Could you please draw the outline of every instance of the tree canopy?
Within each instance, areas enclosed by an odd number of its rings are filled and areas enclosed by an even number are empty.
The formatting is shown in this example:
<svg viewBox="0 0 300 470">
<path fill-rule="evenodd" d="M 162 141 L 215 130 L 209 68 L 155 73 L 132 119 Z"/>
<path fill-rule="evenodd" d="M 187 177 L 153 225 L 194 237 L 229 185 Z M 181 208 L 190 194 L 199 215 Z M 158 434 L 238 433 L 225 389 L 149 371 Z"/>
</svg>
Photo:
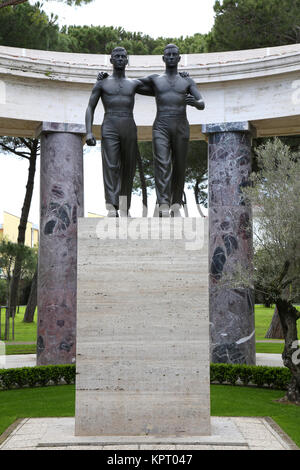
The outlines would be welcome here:
<svg viewBox="0 0 300 470">
<path fill-rule="evenodd" d="M 287 398 L 291 401 L 300 403 L 300 365 L 293 362 L 293 354 L 298 346 L 297 323 L 300 317 L 300 313 L 293 304 L 300 293 L 300 241 L 299 237 L 300 227 L 300 151 L 293 152 L 280 140 L 276 138 L 265 143 L 256 150 L 258 166 L 258 172 L 251 176 L 252 186 L 242 189 L 245 195 L 255 209 L 254 238 L 255 244 L 254 271 L 246 274 L 246 283 L 253 277 L 259 288 L 276 304 L 285 339 L 285 348 L 282 356 L 284 364 L 292 371 L 292 380 L 288 388 Z"/>
<path fill-rule="evenodd" d="M 214 25 L 211 33 L 207 39 L 207 47 L 210 52 L 217 51 L 238 50 L 285 45 L 300 42 L 300 0 L 225 0 L 221 1 L 217 0 L 214 5 L 215 17 Z"/>
<path fill-rule="evenodd" d="M 115 46 L 124 46 L 130 55 L 141 55 L 162 54 L 166 43 L 176 42 L 180 49 L 181 53 L 188 53 L 205 52 L 206 44 L 205 35 L 199 34 L 184 38 L 166 38 L 160 37 L 156 39 L 140 32 L 130 32 L 121 27 L 107 26 L 64 26 L 60 28 L 57 22 L 58 17 L 54 15 L 49 16 L 42 10 L 42 6 L 39 2 L 32 6 L 27 2 L 14 7 L 9 6 L 0 10 L 0 45 L 45 50 L 52 50 L 78 53 L 109 54 Z"/>
<path fill-rule="evenodd" d="M 206 34 L 197 33 L 187 37 L 162 37 L 154 38 L 141 32 L 128 32 L 121 27 L 107 26 L 66 26 L 59 28 L 56 15 L 48 16 L 42 10 L 42 6 L 39 2 L 32 6 L 25 0 L 0 0 L 0 44 L 14 47 L 37 48 L 43 50 L 55 50 L 79 53 L 109 54 L 115 46 L 120 45 L 126 48 L 129 54 L 140 55 L 162 54 L 166 43 L 176 43 L 183 54 L 246 49 L 277 46 L 300 42 L 300 0 L 217 0 L 214 5 L 215 15 L 214 25 L 210 33 Z M 89 3 L 93 0 L 58 0 L 70 5 L 80 5 Z"/>
<path fill-rule="evenodd" d="M 164 47 L 168 43 L 177 43 L 181 53 L 188 53 L 205 52 L 206 48 L 205 35 L 197 34 L 184 38 L 182 36 L 178 38 L 168 38 L 160 37 L 155 39 L 148 35 L 138 32 L 128 32 L 121 27 L 105 26 L 71 26 L 62 28 L 61 32 L 69 42 L 69 48 L 70 52 L 90 53 L 98 54 L 96 53 L 110 54 L 113 48 L 117 46 L 125 47 L 128 53 L 132 55 L 142 55 L 163 54 Z"/>
<path fill-rule="evenodd" d="M 32 5 L 25 3 L 14 8 L 10 7 L 0 10 L 0 44 L 5 46 L 45 50 L 66 50 L 61 40 L 59 28 L 57 24 L 57 17 L 53 15 L 49 18 L 46 13 L 42 11 L 39 3 Z"/>
<path fill-rule="evenodd" d="M 20 4 L 27 3 L 28 3 L 28 0 L 0 0 L 0 9 L 2 9 L 11 6 L 16 6 Z M 68 5 L 81 6 L 79 5 L 91 3 L 93 0 L 58 0 L 56 1 L 61 1 L 67 4 Z"/>
<path fill-rule="evenodd" d="M 253 174 L 251 179 L 253 186 L 244 190 L 252 205 L 256 207 L 255 242 L 256 251 L 255 278 L 262 288 L 274 302 L 280 297 L 285 296 L 291 301 L 299 294 L 300 284 L 300 247 L 299 243 L 300 217 L 300 157 L 299 152 L 291 152 L 289 147 L 277 138 L 265 143 L 256 150 L 258 161 L 258 172 Z M 287 290 L 289 286 L 293 288 Z"/>
</svg>

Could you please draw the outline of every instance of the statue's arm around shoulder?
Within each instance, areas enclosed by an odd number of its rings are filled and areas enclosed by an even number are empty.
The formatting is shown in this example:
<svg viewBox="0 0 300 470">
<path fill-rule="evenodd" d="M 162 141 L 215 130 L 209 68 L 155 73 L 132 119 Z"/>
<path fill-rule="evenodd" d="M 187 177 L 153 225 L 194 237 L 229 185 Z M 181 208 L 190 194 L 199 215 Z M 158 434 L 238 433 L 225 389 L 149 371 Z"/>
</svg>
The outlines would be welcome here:
<svg viewBox="0 0 300 470">
<path fill-rule="evenodd" d="M 92 127 L 93 123 L 95 109 L 101 96 L 102 90 L 102 85 L 101 81 L 97 81 L 93 88 L 89 101 L 85 116 L 86 130 L 86 141 L 87 145 L 91 146 L 95 146 L 96 144 L 96 140 L 93 135 L 92 131 Z"/>
<path fill-rule="evenodd" d="M 141 78 L 137 79 L 138 85 L 136 90 L 138 94 L 150 96 L 155 96 L 155 94 L 153 84 L 153 79 L 158 76 L 158 74 L 154 74 L 146 77 Z"/>
</svg>

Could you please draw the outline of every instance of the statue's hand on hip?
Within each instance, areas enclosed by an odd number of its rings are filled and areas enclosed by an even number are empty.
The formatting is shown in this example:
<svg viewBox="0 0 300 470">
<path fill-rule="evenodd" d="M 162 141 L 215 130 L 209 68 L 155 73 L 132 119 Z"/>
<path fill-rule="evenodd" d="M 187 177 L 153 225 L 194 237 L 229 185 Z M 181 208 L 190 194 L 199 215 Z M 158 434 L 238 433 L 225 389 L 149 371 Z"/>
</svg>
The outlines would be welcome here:
<svg viewBox="0 0 300 470">
<path fill-rule="evenodd" d="M 87 134 L 86 139 L 86 144 L 89 146 L 96 146 L 96 140 L 94 136 L 92 135 L 94 134 Z"/>
<path fill-rule="evenodd" d="M 99 72 L 98 76 L 97 77 L 97 81 L 100 81 L 105 79 L 109 77 L 109 74 L 105 72 Z"/>
</svg>

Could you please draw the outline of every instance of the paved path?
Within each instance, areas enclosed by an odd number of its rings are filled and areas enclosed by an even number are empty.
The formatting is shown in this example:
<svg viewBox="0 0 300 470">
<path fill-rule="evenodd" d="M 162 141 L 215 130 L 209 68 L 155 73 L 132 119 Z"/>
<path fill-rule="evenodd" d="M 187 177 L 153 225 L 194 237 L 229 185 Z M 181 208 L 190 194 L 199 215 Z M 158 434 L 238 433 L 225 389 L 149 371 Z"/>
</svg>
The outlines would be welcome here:
<svg viewBox="0 0 300 470">
<path fill-rule="evenodd" d="M 211 417 L 212 428 L 211 435 L 198 437 L 155 438 L 150 436 L 130 437 L 97 437 L 75 436 L 75 418 L 27 418 L 20 421 L 5 434 L 0 445 L 0 450 L 107 450 L 232 450 L 299 450 L 296 446 L 271 418 L 253 417 L 249 418 L 237 417 Z"/>
<path fill-rule="evenodd" d="M 283 367 L 283 363 L 281 354 L 258 353 L 257 353 L 256 356 L 256 365 L 266 366 L 279 367 Z"/>
<path fill-rule="evenodd" d="M 16 355 L 0 356 L 0 368 L 7 368 L 28 367 L 32 367 L 36 365 L 36 354 L 25 354 L 23 355 Z M 256 356 L 256 365 L 263 365 L 276 367 L 283 366 L 282 357 L 281 359 L 281 354 L 277 354 L 257 353 Z"/>
<path fill-rule="evenodd" d="M 12 355 L 0 356 L 0 368 L 10 368 L 27 367 L 31 367 L 36 366 L 36 354 L 24 354 L 22 355 Z"/>
</svg>

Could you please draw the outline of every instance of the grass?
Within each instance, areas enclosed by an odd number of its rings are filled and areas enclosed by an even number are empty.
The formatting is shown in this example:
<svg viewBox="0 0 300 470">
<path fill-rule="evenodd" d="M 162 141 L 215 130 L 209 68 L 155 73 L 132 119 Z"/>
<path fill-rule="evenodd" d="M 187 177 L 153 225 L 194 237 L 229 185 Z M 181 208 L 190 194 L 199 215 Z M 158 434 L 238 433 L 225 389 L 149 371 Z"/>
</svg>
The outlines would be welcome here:
<svg viewBox="0 0 300 470">
<path fill-rule="evenodd" d="M 256 343 L 256 353 L 278 354 L 283 354 L 284 344 L 266 343 Z"/>
<path fill-rule="evenodd" d="M 262 305 L 255 305 L 255 322 L 256 340 L 264 340 L 268 341 L 265 338 L 266 332 L 267 332 L 271 322 L 272 317 L 274 313 L 274 306 L 270 307 L 272 308 L 267 308 Z M 298 336 L 300 336 L 300 322 L 298 322 Z M 297 308 L 300 312 L 300 306 L 297 306 Z"/>
<path fill-rule="evenodd" d="M 65 386 L 25 389 L 5 391 L 0 391 L 0 434 L 18 418 L 35 417 L 69 417 L 74 416 L 75 410 L 75 385 L 70 386 Z"/>
<path fill-rule="evenodd" d="M 275 402 L 280 398 L 284 396 L 284 391 L 278 391 L 245 387 L 237 387 L 217 385 L 211 385 L 211 412 L 212 416 L 243 416 L 247 417 L 254 416 L 268 416 L 274 419 L 277 423 L 290 437 L 300 447 L 300 406 L 285 404 Z M 18 418 L 35 417 L 72 417 L 75 413 L 75 385 L 64 386 L 2 391 L 0 393 L 0 434 Z"/>
<path fill-rule="evenodd" d="M 34 322 L 29 324 L 23 323 L 23 319 L 25 311 L 25 306 L 20 307 L 20 313 L 16 315 L 15 322 L 15 337 L 14 341 L 19 342 L 31 342 L 36 343 L 37 327 L 37 310 L 35 314 Z M 256 340 L 271 341 L 264 338 L 269 327 L 274 311 L 274 307 L 267 308 L 262 305 L 255 305 Z M 283 349 L 283 345 L 270 342 L 266 343 L 256 343 L 256 353 L 265 353 L 282 354 Z M 36 345 L 7 345 L 6 349 L 6 353 L 10 355 L 13 354 L 34 354 L 36 351 Z M 2 313 L 2 337 L 4 330 L 4 313 Z M 298 322 L 298 336 L 300 339 L 300 322 Z M 298 308 L 300 312 L 300 305 Z"/>
<path fill-rule="evenodd" d="M 37 330 L 37 310 L 36 310 L 33 323 L 24 323 L 23 320 L 26 307 L 21 305 L 19 313 L 16 314 L 15 319 L 15 336 L 14 341 L 19 342 L 36 342 Z M 2 341 L 3 339 L 5 322 L 5 318 L 4 310 L 2 310 L 1 321 L 1 325 Z M 10 329 L 10 337 L 9 341 L 12 341 L 11 336 L 11 327 Z M 12 321 L 10 319 L 10 327 Z"/>
<path fill-rule="evenodd" d="M 282 354 L 284 345 L 279 343 L 272 343 L 270 339 L 266 339 L 265 335 L 270 325 L 271 320 L 274 313 L 274 306 L 267 308 L 262 305 L 255 305 L 255 322 L 256 340 L 263 340 L 269 343 L 256 343 L 256 353 Z M 300 322 L 298 322 L 298 336 L 300 339 Z M 300 306 L 297 306 L 297 308 L 300 312 Z"/>
<path fill-rule="evenodd" d="M 36 344 L 31 344 L 33 345 L 7 345 L 5 349 L 6 355 L 15 355 L 32 354 L 36 354 Z"/>
</svg>

